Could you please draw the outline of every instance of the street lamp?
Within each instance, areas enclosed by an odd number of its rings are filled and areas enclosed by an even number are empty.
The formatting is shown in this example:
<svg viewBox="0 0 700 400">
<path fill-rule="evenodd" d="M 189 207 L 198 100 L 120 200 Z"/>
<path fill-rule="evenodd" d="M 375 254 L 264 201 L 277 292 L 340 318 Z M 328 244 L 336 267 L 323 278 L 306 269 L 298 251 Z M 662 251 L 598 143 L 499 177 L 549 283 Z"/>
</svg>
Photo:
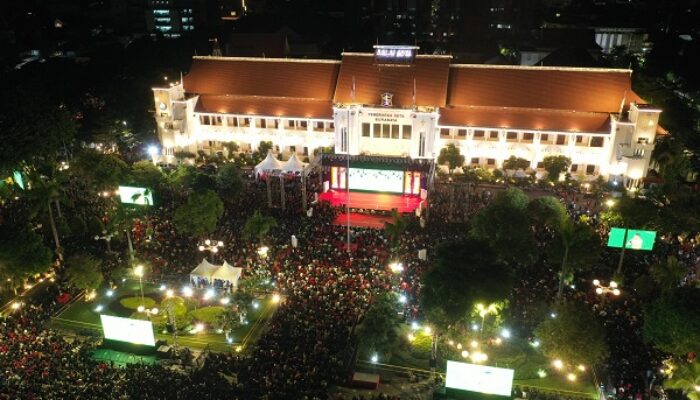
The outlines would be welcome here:
<svg viewBox="0 0 700 400">
<path fill-rule="evenodd" d="M 206 239 L 203 243 L 198 246 L 199 251 L 209 251 L 212 253 L 218 253 L 220 247 L 221 248 L 224 246 L 224 242 L 215 240 Z"/>
<path fill-rule="evenodd" d="M 476 309 L 480 317 L 482 318 L 480 330 L 480 337 L 483 336 L 483 332 L 485 320 L 485 317 L 489 314 L 495 314 L 498 310 L 495 304 L 493 303 L 486 306 L 480 303 L 476 304 Z"/>
<path fill-rule="evenodd" d="M 620 296 L 621 292 L 616 281 L 610 281 L 609 286 L 605 286 L 601 284 L 600 280 L 594 278 L 593 284 L 596 288 L 595 290 L 596 294 L 603 296 L 610 293 L 615 296 Z"/>
<path fill-rule="evenodd" d="M 393 262 L 389 265 L 390 271 L 397 274 L 402 272 L 404 269 L 402 263 L 398 262 Z"/>
<path fill-rule="evenodd" d="M 101 240 L 105 240 L 107 245 L 107 251 L 111 253 L 111 240 L 114 234 L 110 233 L 108 235 L 106 230 L 102 230 L 102 236 L 99 235 L 95 235 L 94 238 L 95 241 Z"/>
<path fill-rule="evenodd" d="M 134 268 L 134 273 L 139 279 L 139 283 L 141 295 L 142 304 L 143 306 L 144 300 L 144 295 L 142 283 L 142 279 L 144 274 L 144 266 L 140 264 Z"/>
</svg>

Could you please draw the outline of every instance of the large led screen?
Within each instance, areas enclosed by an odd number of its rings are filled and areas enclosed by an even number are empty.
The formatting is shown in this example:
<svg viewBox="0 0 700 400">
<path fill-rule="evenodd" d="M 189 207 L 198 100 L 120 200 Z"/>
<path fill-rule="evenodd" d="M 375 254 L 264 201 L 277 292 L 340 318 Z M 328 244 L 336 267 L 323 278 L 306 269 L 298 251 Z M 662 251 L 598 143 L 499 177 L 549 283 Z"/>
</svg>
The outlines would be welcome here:
<svg viewBox="0 0 700 400">
<path fill-rule="evenodd" d="M 511 394 L 514 371 L 515 370 L 457 362 L 447 360 L 446 383 L 446 388 L 510 397 Z"/>
<path fill-rule="evenodd" d="M 155 340 L 153 330 L 152 322 L 148 321 L 124 318 L 106 315 L 100 315 L 105 339 L 142 345 L 155 346 Z"/>
<path fill-rule="evenodd" d="M 350 190 L 374 191 L 376 192 L 403 193 L 404 172 L 395 170 L 368 169 L 360 168 L 350 168 L 349 175 L 349 186 Z"/>
<path fill-rule="evenodd" d="M 609 235 L 608 246 L 611 247 L 623 248 L 623 242 L 625 242 L 624 248 L 636 250 L 645 250 L 649 251 L 653 249 L 656 235 L 655 231 L 632 230 L 632 229 L 627 230 L 623 228 L 612 228 Z"/>
<path fill-rule="evenodd" d="M 119 194 L 121 202 L 127 204 L 131 204 L 146 205 L 153 206 L 153 198 L 152 193 L 149 189 L 136 187 L 124 186 L 119 186 Z"/>
</svg>

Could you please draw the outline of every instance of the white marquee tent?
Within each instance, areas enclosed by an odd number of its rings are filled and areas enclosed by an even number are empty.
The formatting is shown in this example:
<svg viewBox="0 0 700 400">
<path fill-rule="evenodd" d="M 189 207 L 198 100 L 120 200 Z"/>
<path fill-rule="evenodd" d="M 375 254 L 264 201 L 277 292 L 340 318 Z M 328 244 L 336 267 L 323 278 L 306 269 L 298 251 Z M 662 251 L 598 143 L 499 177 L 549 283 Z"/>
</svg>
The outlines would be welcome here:
<svg viewBox="0 0 700 400">
<path fill-rule="evenodd" d="M 297 157 L 296 153 L 292 153 L 292 155 L 281 168 L 282 171 L 288 173 L 299 173 L 303 171 L 305 164 Z"/>
<path fill-rule="evenodd" d="M 282 168 L 282 163 L 273 155 L 272 150 L 268 150 L 267 156 L 265 159 L 255 166 L 254 170 L 256 175 L 260 175 L 258 174 L 271 171 L 278 171 Z"/>
<path fill-rule="evenodd" d="M 220 266 L 209 263 L 205 257 L 196 268 L 190 272 L 190 278 L 197 278 L 204 279 L 211 282 L 211 276 Z"/>
<path fill-rule="evenodd" d="M 238 281 L 241 275 L 243 269 L 239 267 L 234 267 L 224 261 L 223 265 L 218 268 L 212 275 L 212 280 L 220 280 L 225 281 L 231 283 L 233 290 L 236 290 L 238 285 Z"/>
</svg>

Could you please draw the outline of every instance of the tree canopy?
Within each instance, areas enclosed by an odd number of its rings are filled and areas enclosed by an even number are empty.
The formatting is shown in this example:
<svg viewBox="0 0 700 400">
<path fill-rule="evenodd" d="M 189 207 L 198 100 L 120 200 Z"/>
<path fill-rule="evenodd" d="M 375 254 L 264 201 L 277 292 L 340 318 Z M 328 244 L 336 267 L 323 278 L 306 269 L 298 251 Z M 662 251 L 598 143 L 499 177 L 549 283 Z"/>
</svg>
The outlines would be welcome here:
<svg viewBox="0 0 700 400">
<path fill-rule="evenodd" d="M 544 168 L 548 174 L 547 178 L 551 181 L 554 182 L 558 181 L 561 173 L 567 171 L 571 164 L 571 159 L 563 155 L 551 155 L 543 158 L 543 162 Z"/>
<path fill-rule="evenodd" d="M 646 340 L 650 341 L 657 348 L 673 355 L 681 356 L 691 352 L 700 352 L 700 306 L 700 288 L 682 287 L 663 294 L 644 309 L 644 319 L 643 334 Z"/>
<path fill-rule="evenodd" d="M 71 257 L 66 260 L 66 269 L 65 273 L 68 281 L 71 285 L 82 290 L 95 290 L 101 285 L 104 279 L 101 270 L 101 262 L 97 259 L 89 255 L 83 254 L 79 254 Z"/>
<path fill-rule="evenodd" d="M 604 360 L 608 354 L 604 331 L 601 325 L 591 310 L 582 303 L 572 302 L 565 302 L 557 305 L 555 309 L 555 318 L 548 318 L 535 329 L 535 336 L 541 341 L 541 351 L 548 357 L 554 359 L 560 359 L 565 362 L 574 365 L 582 364 L 588 366 L 596 364 Z"/>
<path fill-rule="evenodd" d="M 216 186 L 220 193 L 226 198 L 232 198 L 238 196 L 243 189 L 243 182 L 240 170 L 234 163 L 225 163 L 219 167 L 216 177 Z"/>
<path fill-rule="evenodd" d="M 503 168 L 507 170 L 518 170 L 520 169 L 525 170 L 530 167 L 530 163 L 528 160 L 518 157 L 514 156 L 510 156 L 508 159 L 504 160 L 503 164 Z"/>
<path fill-rule="evenodd" d="M 450 173 L 454 171 L 455 168 L 460 167 L 464 165 L 465 157 L 460 154 L 460 149 L 450 142 L 447 146 L 441 149 L 437 160 L 439 164 L 443 165 L 447 165 Z"/>
<path fill-rule="evenodd" d="M 161 170 L 150 161 L 142 160 L 133 164 L 131 168 L 131 177 L 132 181 L 136 186 L 155 189 L 160 185 L 163 180 L 164 176 Z"/>
<path fill-rule="evenodd" d="M 528 203 L 527 210 L 529 216 L 532 222 L 537 226 L 545 226 L 551 228 L 555 228 L 561 226 L 564 220 L 569 218 L 566 209 L 560 200 L 552 196 L 545 196 L 543 197 L 535 198 Z"/>
<path fill-rule="evenodd" d="M 672 370 L 671 374 L 662 385 L 667 389 L 680 390 L 691 400 L 700 400 L 700 390 L 697 389 L 700 387 L 700 363 L 697 359 L 689 363 L 684 363 Z"/>
<path fill-rule="evenodd" d="M 424 274 L 421 300 L 422 306 L 433 323 L 446 327 L 468 317 L 476 303 L 491 303 L 502 301 L 508 297 L 513 285 L 512 276 L 508 267 L 497 259 L 495 252 L 490 248 L 486 242 L 472 238 L 463 241 L 442 244 L 437 248 L 434 265 Z"/>
<path fill-rule="evenodd" d="M 261 244 L 263 239 L 272 228 L 278 226 L 276 221 L 273 217 L 261 215 L 260 210 L 256 210 L 252 216 L 245 222 L 243 229 L 243 233 L 246 238 L 256 238 Z"/>
<path fill-rule="evenodd" d="M 97 190 L 110 189 L 114 189 L 121 183 L 125 183 L 128 179 L 129 173 L 129 169 L 126 163 L 117 156 L 112 154 L 104 154 L 95 150 L 89 149 L 84 149 L 77 155 L 72 163 L 72 169 L 76 171 L 80 176 L 88 182 L 92 183 Z"/>
<path fill-rule="evenodd" d="M 216 193 L 210 190 L 206 190 L 201 192 L 192 194 L 187 200 L 185 204 L 180 205 L 176 210 L 173 219 L 173 224 L 178 231 L 184 234 L 192 236 L 200 236 L 212 232 L 215 228 L 224 211 L 224 206 L 222 201 Z"/>
<path fill-rule="evenodd" d="M 397 329 L 399 325 L 399 321 L 397 317 L 396 308 L 397 301 L 396 296 L 392 293 L 383 293 L 374 296 L 372 304 L 370 306 L 357 330 L 357 334 L 361 343 L 364 344 L 369 352 L 377 352 L 385 355 L 391 351 L 396 342 L 397 336 Z"/>
<path fill-rule="evenodd" d="M 510 188 L 497 194 L 492 202 L 476 214 L 472 224 L 471 234 L 476 238 L 483 240 L 496 250 L 501 258 L 510 263 L 519 263 L 528 264 L 532 262 L 535 248 L 535 243 L 527 210 L 529 199 L 521 190 Z"/>
<path fill-rule="evenodd" d="M 33 231 L 26 228 L 14 229 L 4 225 L 0 230 L 0 275 L 13 280 L 22 280 L 32 275 L 46 271 L 50 266 L 53 259 L 52 252 L 43 242 L 41 237 Z"/>
</svg>

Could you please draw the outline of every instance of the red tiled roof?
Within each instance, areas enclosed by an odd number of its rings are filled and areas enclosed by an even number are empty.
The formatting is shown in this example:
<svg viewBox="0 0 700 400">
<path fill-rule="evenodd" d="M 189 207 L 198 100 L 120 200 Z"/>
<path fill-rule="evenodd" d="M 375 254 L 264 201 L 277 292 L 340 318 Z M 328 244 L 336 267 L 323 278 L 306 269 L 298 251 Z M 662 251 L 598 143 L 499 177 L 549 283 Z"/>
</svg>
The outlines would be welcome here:
<svg viewBox="0 0 700 400">
<path fill-rule="evenodd" d="M 422 106 L 445 106 L 450 57 L 443 56 L 426 56 L 418 55 L 412 66 L 384 66 L 375 64 L 373 55 L 368 53 L 345 53 L 343 57 L 334 98 L 335 103 L 353 103 L 351 92 L 353 75 L 355 79 L 356 94 L 354 102 L 362 104 L 375 105 L 380 103 L 382 93 L 388 92 L 393 94 L 393 105 L 397 107 L 411 108 L 413 104 L 413 98 L 414 78 L 416 89 L 416 104 Z"/>
<path fill-rule="evenodd" d="M 566 132 L 570 131 L 590 133 L 610 133 L 610 116 L 606 113 L 597 113 L 564 111 L 491 107 L 449 106 L 440 110 L 439 126 L 464 126 L 519 129 Z"/>
<path fill-rule="evenodd" d="M 450 69 L 450 75 L 447 104 L 452 105 L 466 105 L 504 107 L 539 108 L 596 112 L 618 112 L 623 99 L 628 103 L 638 97 L 631 89 L 630 71 L 624 70 L 541 67 L 524 67 L 468 65 L 453 65 Z"/>
<path fill-rule="evenodd" d="M 244 96 L 235 96 L 201 95 L 195 107 L 196 112 L 252 115 L 320 119 L 332 119 L 333 115 L 332 104 L 330 100 L 299 99 L 289 98 Z"/>
<path fill-rule="evenodd" d="M 286 97 L 331 100 L 335 89 L 340 63 L 336 61 L 316 60 L 297 60 L 254 58 L 216 57 L 194 57 L 190 72 L 184 78 L 184 88 L 186 92 L 198 94 Z"/>
</svg>

